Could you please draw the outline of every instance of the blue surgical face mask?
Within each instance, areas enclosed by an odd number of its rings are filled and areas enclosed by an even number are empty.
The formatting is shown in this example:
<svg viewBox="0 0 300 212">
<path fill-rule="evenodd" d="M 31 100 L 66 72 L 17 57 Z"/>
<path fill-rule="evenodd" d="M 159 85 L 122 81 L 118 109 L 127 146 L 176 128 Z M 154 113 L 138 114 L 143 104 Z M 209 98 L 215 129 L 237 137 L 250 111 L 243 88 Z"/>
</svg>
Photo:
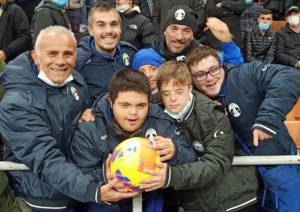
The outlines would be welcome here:
<svg viewBox="0 0 300 212">
<path fill-rule="evenodd" d="M 269 29 L 270 25 L 270 23 L 264 23 L 260 22 L 259 24 L 259 28 L 263 31 L 265 31 Z"/>
<path fill-rule="evenodd" d="M 62 7 L 66 5 L 68 2 L 68 0 L 54 0 L 54 2 L 58 7 Z"/>
<path fill-rule="evenodd" d="M 252 4 L 253 2 L 253 0 L 245 0 L 245 3 L 248 4 Z"/>
</svg>

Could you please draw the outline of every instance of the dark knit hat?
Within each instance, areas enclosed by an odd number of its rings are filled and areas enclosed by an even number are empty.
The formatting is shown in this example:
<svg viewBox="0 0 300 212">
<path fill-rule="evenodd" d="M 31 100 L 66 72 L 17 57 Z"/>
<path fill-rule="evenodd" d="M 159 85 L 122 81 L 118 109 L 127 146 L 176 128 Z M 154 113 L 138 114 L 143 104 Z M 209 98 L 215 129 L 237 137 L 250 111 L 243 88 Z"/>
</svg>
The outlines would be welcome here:
<svg viewBox="0 0 300 212">
<path fill-rule="evenodd" d="M 135 70 L 138 70 L 141 66 L 146 65 L 152 65 L 158 67 L 162 64 L 163 64 L 163 61 L 161 57 L 155 50 L 151 48 L 146 48 L 148 49 L 142 49 L 140 50 L 135 54 L 131 64 L 131 68 Z"/>
<path fill-rule="evenodd" d="M 289 13 L 295 12 L 300 13 L 300 8 L 296 6 L 292 6 L 287 10 L 286 15 L 287 16 L 291 14 Z"/>
<path fill-rule="evenodd" d="M 189 27 L 193 30 L 194 34 L 197 30 L 197 22 L 198 16 L 189 6 L 185 5 L 175 5 L 169 10 L 166 17 L 165 18 L 164 27 L 164 31 L 169 25 L 173 24 L 184 25 Z"/>
</svg>

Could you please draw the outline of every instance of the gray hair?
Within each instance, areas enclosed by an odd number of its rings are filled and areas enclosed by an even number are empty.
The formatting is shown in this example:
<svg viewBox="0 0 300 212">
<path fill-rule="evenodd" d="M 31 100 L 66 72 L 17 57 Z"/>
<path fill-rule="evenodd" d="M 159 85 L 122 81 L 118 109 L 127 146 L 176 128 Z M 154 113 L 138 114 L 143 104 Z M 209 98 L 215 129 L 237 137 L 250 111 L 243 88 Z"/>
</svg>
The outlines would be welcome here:
<svg viewBox="0 0 300 212">
<path fill-rule="evenodd" d="M 37 37 L 35 45 L 35 50 L 38 54 L 40 51 L 40 45 L 42 38 L 45 34 L 62 34 L 69 35 L 74 41 L 76 46 L 77 46 L 77 42 L 74 33 L 68 29 L 62 26 L 55 25 L 53 26 L 49 26 L 42 30 L 40 32 Z"/>
</svg>

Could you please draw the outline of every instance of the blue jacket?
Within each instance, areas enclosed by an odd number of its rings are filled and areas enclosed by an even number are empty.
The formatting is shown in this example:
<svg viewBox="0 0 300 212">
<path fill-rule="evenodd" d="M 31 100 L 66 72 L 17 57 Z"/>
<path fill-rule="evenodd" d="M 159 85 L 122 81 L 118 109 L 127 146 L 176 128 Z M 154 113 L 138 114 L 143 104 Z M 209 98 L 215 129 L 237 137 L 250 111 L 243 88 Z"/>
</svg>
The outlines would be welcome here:
<svg viewBox="0 0 300 212">
<path fill-rule="evenodd" d="M 92 37 L 87 36 L 87 37 L 82 38 L 78 45 L 77 52 L 77 61 L 75 69 L 81 73 L 85 80 L 88 86 L 88 91 L 92 99 L 93 103 L 99 95 L 101 97 L 108 92 L 108 88 L 110 80 L 113 74 L 122 68 L 126 67 L 130 67 L 131 62 L 133 57 L 136 52 L 136 48 L 126 42 L 121 41 L 117 46 L 115 55 L 114 57 L 110 57 L 107 55 L 101 53 L 95 49 L 94 40 Z"/>
<path fill-rule="evenodd" d="M 62 87 L 56 88 L 47 85 L 38 78 L 36 69 L 31 61 L 29 53 L 24 53 L 9 63 L 0 78 L 0 83 L 6 88 L 6 93 L 0 104 L 0 130 L 5 146 L 4 160 L 23 163 L 29 167 L 30 171 L 12 171 L 8 172 L 10 183 L 16 195 L 21 197 L 32 206 L 38 208 L 41 206 L 48 208 L 54 207 L 61 208 L 66 207 L 68 201 L 73 198 L 83 202 L 95 202 L 95 195 L 98 187 L 98 183 L 94 182 L 94 177 L 90 174 L 85 175 L 73 164 L 67 161 L 67 157 L 69 149 L 69 144 L 82 111 L 86 106 L 87 87 L 82 77 L 79 73 L 73 71 L 73 76 L 74 80 Z"/>
<path fill-rule="evenodd" d="M 224 81 L 222 90 L 219 96 L 222 102 L 226 107 L 234 131 L 239 134 L 244 143 L 248 146 L 254 155 L 285 155 L 295 151 L 295 145 L 286 128 L 284 121 L 287 114 L 292 108 L 300 95 L 300 72 L 293 68 L 279 65 L 265 65 L 260 62 L 253 62 L 248 64 L 244 64 L 237 67 L 225 67 L 226 77 Z M 260 142 L 258 147 L 253 147 L 252 128 L 260 129 L 274 137 Z"/>
<path fill-rule="evenodd" d="M 159 106 L 150 104 L 149 112 L 144 123 L 141 127 L 140 132 L 134 135 L 122 136 L 111 126 L 113 118 L 113 114 L 110 106 L 106 98 L 101 98 L 96 101 L 91 112 L 96 115 L 96 122 L 81 122 L 77 127 L 71 146 L 72 153 L 71 157 L 77 166 L 87 170 L 87 171 L 94 170 L 98 170 L 105 161 L 109 153 L 112 153 L 115 147 L 121 142 L 131 136 L 139 136 L 144 137 L 146 132 L 150 127 L 156 130 L 158 135 L 171 138 L 175 145 L 176 151 L 175 155 L 170 162 L 172 164 L 181 164 L 196 161 L 196 155 L 191 146 L 187 143 L 185 139 L 175 127 L 173 120 L 167 116 Z"/>
</svg>

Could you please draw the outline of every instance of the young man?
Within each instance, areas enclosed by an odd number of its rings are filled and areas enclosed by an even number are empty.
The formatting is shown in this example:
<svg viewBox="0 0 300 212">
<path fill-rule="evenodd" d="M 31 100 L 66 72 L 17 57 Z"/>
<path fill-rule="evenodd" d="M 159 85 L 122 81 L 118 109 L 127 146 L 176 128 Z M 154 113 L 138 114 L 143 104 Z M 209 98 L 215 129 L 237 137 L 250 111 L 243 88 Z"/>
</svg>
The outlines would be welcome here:
<svg viewBox="0 0 300 212">
<path fill-rule="evenodd" d="M 156 104 L 161 103 L 161 99 L 160 95 L 158 91 L 156 82 L 159 68 L 160 65 L 164 63 L 161 57 L 158 53 L 156 53 L 154 49 L 150 48 L 148 49 L 142 49 L 137 52 L 134 57 L 132 61 L 132 66 L 131 64 L 132 69 L 137 70 L 143 73 L 148 79 L 150 83 L 151 89 L 151 95 L 150 102 Z"/>
<path fill-rule="evenodd" d="M 165 108 L 165 112 L 175 120 L 178 127 L 188 140 L 189 144 L 193 146 L 195 151 L 198 155 L 198 161 L 191 163 L 178 166 L 170 166 L 166 170 L 166 164 L 159 164 L 162 169 L 158 172 L 148 172 L 156 177 L 142 182 L 147 183 L 143 188 L 150 190 L 162 187 L 173 187 L 178 193 L 180 205 L 184 208 L 184 211 L 231 211 L 234 207 L 235 211 L 248 207 L 249 212 L 256 202 L 256 195 L 257 183 L 255 167 L 232 167 L 231 164 L 234 151 L 234 144 L 233 133 L 228 119 L 222 110 L 221 106 L 216 104 L 206 96 L 198 92 L 192 90 L 192 80 L 188 68 L 185 63 L 174 61 L 168 61 L 160 67 L 157 83 Z"/>
<path fill-rule="evenodd" d="M 276 64 L 277 63 L 290 66 L 295 67 L 300 70 L 300 40 L 299 36 L 300 32 L 300 8 L 296 6 L 292 6 L 287 10 L 286 19 L 287 22 L 286 26 L 279 30 L 277 34 L 278 38 L 277 43 L 276 60 Z"/>
<path fill-rule="evenodd" d="M 121 19 L 118 11 L 110 4 L 106 2 L 100 2 L 93 7 L 89 13 L 88 22 L 88 28 L 90 36 L 83 38 L 80 42 L 77 51 L 78 58 L 75 69 L 79 71 L 83 76 L 88 86 L 89 93 L 92 98 L 91 105 L 97 97 L 105 95 L 108 91 L 109 81 L 114 73 L 124 67 L 129 67 L 133 56 L 137 50 L 133 46 L 125 42 L 120 42 L 121 30 Z"/>
<path fill-rule="evenodd" d="M 224 66 L 220 63 L 220 58 L 214 50 L 207 47 L 200 47 L 193 50 L 187 59 L 187 64 L 190 70 L 195 88 L 212 99 L 219 100 L 226 109 L 234 131 L 238 134 L 254 155 L 287 155 L 291 152 L 296 153 L 295 145 L 286 128 L 284 121 L 287 114 L 292 108 L 300 95 L 300 74 L 293 68 L 277 65 L 265 65 L 260 62 L 255 62 L 234 67 Z"/>
<path fill-rule="evenodd" d="M 175 127 L 173 120 L 166 115 L 159 106 L 150 104 L 149 103 L 151 92 L 150 84 L 146 76 L 139 72 L 128 69 L 122 69 L 114 75 L 110 83 L 108 98 L 97 99 L 91 111 L 96 115 L 96 120 L 92 122 L 82 122 L 78 125 L 70 147 L 72 151 L 71 158 L 75 164 L 85 170 L 95 172 L 95 174 L 100 176 L 101 170 L 101 166 L 109 155 L 119 143 L 128 138 L 133 137 L 145 137 L 146 131 L 150 128 L 157 130 L 157 135 L 154 139 L 156 143 L 154 147 L 160 156 L 162 162 L 168 161 L 173 165 L 196 161 L 196 155 L 190 145 L 186 141 Z M 120 204 L 121 209 L 130 206 L 130 203 L 124 203 L 126 205 Z M 106 177 L 102 175 L 102 178 Z"/>
<path fill-rule="evenodd" d="M 0 132 L 5 145 L 4 159 L 15 162 L 23 163 L 30 169 L 26 171 L 7 171 L 15 196 L 21 197 L 36 212 L 43 209 L 59 211 L 73 211 L 72 206 L 75 200 L 87 202 L 115 201 L 133 196 L 137 193 L 125 193 L 117 192 L 113 188 L 118 182 L 114 178 L 106 184 L 100 184 L 91 173 L 84 173 L 77 167 L 68 161 L 70 141 L 73 136 L 79 117 L 87 104 L 87 91 L 85 82 L 78 72 L 73 72 L 76 59 L 76 40 L 72 32 L 61 26 L 51 26 L 41 31 L 36 41 L 35 50 L 22 54 L 7 65 L 5 70 L 0 78 L 0 82 L 6 90 L 5 95 L 1 101 L 0 108 Z"/>
<path fill-rule="evenodd" d="M 258 60 L 263 62 L 264 63 L 269 64 L 273 62 L 275 56 L 277 37 L 276 33 L 271 30 L 271 25 L 273 21 L 273 16 L 271 11 L 267 9 L 263 9 L 260 14 L 257 20 L 258 23 L 256 27 L 246 34 L 246 43 L 245 47 L 246 53 L 246 62 L 251 62 L 255 60 Z"/>
</svg>

